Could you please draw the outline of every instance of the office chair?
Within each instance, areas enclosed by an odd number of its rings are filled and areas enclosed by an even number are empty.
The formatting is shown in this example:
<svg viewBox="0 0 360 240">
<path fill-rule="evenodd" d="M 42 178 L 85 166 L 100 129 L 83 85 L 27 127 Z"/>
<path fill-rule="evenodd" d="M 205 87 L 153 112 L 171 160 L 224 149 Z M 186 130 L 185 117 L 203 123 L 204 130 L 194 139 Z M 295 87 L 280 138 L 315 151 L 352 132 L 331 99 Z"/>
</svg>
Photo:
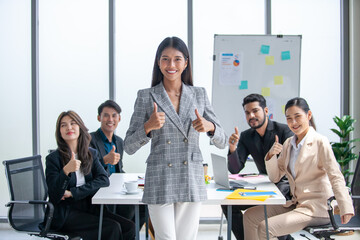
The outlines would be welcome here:
<svg viewBox="0 0 360 240">
<path fill-rule="evenodd" d="M 351 185 L 351 197 L 352 197 L 355 210 L 355 216 L 353 216 L 349 223 L 345 224 L 341 224 L 341 219 L 339 215 L 333 215 L 333 208 L 331 204 L 335 197 L 333 196 L 327 200 L 328 207 L 328 211 L 330 219 L 330 224 L 313 227 L 308 227 L 304 229 L 316 237 L 326 240 L 330 240 L 333 239 L 329 236 L 336 234 L 341 233 L 348 231 L 353 231 L 360 230 L 360 171 L 360 153 L 357 162 L 353 179 Z"/>
<path fill-rule="evenodd" d="M 30 157 L 3 161 L 4 166 L 9 189 L 10 197 L 11 201 L 6 204 L 6 207 L 9 207 L 8 216 L 8 220 L 12 228 L 18 231 L 25 232 L 31 235 L 52 239 L 62 239 L 66 240 L 70 237 L 49 231 L 53 215 L 54 208 L 52 204 L 47 200 L 48 194 L 42 163 L 40 155 Z"/>
</svg>

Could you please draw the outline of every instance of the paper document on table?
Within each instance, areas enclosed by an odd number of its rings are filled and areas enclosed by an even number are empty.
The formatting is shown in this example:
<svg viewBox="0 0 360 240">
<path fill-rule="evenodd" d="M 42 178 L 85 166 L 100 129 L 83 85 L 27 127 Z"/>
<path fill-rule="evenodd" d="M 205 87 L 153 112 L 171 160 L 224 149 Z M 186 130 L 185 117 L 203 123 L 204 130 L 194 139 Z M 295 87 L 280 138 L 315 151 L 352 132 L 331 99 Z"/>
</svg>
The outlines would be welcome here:
<svg viewBox="0 0 360 240">
<path fill-rule="evenodd" d="M 272 196 L 270 195 L 275 195 L 277 194 L 275 192 L 264 191 L 258 190 L 250 190 L 242 189 L 238 189 L 233 192 L 226 197 L 228 199 L 244 199 L 251 200 L 264 201 L 269 198 Z M 264 194 L 264 192 L 268 193 L 267 195 L 261 195 L 261 193 Z M 251 194 L 249 195 L 245 196 L 243 195 L 246 194 Z M 258 193 L 260 194 L 260 196 L 255 194 Z M 273 194 L 271 193 L 275 193 L 276 194 Z M 251 195 L 252 194 L 254 195 Z"/>
</svg>

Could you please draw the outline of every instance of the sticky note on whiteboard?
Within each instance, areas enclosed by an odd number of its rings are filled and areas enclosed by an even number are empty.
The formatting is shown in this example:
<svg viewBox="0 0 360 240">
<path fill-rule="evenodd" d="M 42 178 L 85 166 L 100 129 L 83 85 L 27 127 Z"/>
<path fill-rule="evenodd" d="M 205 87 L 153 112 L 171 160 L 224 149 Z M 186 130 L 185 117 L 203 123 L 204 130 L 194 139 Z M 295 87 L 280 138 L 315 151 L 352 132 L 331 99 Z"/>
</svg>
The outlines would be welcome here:
<svg viewBox="0 0 360 240">
<path fill-rule="evenodd" d="M 282 110 L 282 113 L 285 114 L 285 105 L 283 105 L 281 106 Z"/>
<path fill-rule="evenodd" d="M 267 56 L 266 55 L 265 60 L 266 65 L 274 65 L 274 56 Z"/>
<path fill-rule="evenodd" d="M 277 85 L 282 85 L 283 83 L 283 76 L 274 76 L 274 84 Z"/>
<path fill-rule="evenodd" d="M 266 45 L 261 45 L 260 53 L 263 54 L 269 54 L 270 46 Z"/>
<path fill-rule="evenodd" d="M 239 87 L 240 90 L 243 90 L 248 89 L 248 81 L 247 80 L 243 80 L 242 79 L 241 84 Z"/>
<path fill-rule="evenodd" d="M 267 97 L 265 96 L 270 96 L 270 88 L 264 87 L 266 88 L 262 88 L 261 93 L 262 96 Z"/>
<path fill-rule="evenodd" d="M 290 60 L 290 51 L 282 51 L 281 54 L 281 59 L 284 60 Z"/>
</svg>

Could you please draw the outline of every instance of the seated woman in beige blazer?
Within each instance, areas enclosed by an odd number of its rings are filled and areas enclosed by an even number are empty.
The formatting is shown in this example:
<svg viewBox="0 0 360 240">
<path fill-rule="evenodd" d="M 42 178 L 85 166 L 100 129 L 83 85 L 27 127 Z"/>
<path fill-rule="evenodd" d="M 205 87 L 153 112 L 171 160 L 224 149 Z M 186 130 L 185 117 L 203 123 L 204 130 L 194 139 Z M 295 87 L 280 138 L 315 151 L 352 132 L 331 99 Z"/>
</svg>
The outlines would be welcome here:
<svg viewBox="0 0 360 240">
<path fill-rule="evenodd" d="M 288 126 L 295 135 L 289 138 L 281 145 L 278 141 L 277 135 L 274 144 L 265 157 L 266 166 L 269 177 L 272 182 L 278 182 L 285 174 L 288 178 L 292 197 L 284 206 L 268 206 L 267 210 L 268 212 L 269 234 L 270 238 L 274 238 L 295 232 L 309 226 L 326 224 L 330 222 L 327 210 L 327 199 L 334 194 L 337 200 L 340 210 L 341 219 L 344 224 L 348 222 L 354 214 L 354 211 L 351 199 L 345 186 L 345 181 L 334 156 L 331 146 L 327 138 L 316 132 L 312 114 L 305 99 L 301 98 L 295 98 L 288 101 L 285 107 L 285 113 Z M 247 210 L 244 215 L 244 219 L 245 239 L 251 240 L 262 239 L 266 239 L 266 232 L 263 208 L 261 205 Z"/>
</svg>

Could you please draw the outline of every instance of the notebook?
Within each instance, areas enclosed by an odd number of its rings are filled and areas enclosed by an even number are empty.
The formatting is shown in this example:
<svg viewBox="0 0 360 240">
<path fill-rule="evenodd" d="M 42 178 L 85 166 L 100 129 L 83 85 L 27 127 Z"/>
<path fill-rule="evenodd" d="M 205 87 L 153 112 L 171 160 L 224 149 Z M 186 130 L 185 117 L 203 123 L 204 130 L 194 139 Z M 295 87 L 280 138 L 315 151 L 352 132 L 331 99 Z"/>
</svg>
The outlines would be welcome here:
<svg viewBox="0 0 360 240">
<path fill-rule="evenodd" d="M 227 160 L 225 157 L 215 154 L 211 153 L 212 162 L 214 178 L 215 183 L 221 186 L 225 189 L 232 190 L 240 188 L 245 189 L 256 189 L 255 185 L 249 183 L 245 181 L 237 180 L 236 182 L 234 181 L 229 181 L 229 178 L 227 164 Z"/>
</svg>

